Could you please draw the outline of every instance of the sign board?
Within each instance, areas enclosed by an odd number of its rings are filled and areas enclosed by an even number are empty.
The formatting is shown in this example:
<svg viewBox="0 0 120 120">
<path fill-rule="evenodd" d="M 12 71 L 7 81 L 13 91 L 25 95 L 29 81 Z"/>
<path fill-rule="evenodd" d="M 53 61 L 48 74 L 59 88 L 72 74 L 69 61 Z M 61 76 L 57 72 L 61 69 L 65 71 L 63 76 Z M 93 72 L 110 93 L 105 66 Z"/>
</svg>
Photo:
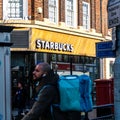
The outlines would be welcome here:
<svg viewBox="0 0 120 120">
<path fill-rule="evenodd" d="M 120 0 L 109 0 L 108 5 L 108 28 L 110 28 L 120 25 Z"/>
<path fill-rule="evenodd" d="M 108 0 L 108 5 L 110 6 L 119 2 L 120 2 L 120 0 Z"/>
<path fill-rule="evenodd" d="M 96 43 L 96 57 L 101 58 L 109 58 L 113 57 L 114 58 L 116 56 L 115 51 L 112 50 L 113 42 L 112 41 L 108 41 L 106 42 L 102 42 Z"/>
</svg>

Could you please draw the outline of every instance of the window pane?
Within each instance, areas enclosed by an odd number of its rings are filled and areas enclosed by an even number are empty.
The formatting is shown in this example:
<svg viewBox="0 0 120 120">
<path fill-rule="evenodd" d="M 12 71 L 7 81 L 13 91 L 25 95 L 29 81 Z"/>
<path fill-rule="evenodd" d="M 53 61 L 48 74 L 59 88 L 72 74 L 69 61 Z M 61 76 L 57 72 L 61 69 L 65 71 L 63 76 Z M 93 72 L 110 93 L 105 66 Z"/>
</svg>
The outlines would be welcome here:
<svg viewBox="0 0 120 120">
<path fill-rule="evenodd" d="M 49 6 L 50 4 L 55 6 L 56 4 L 56 0 L 49 0 Z"/>
<path fill-rule="evenodd" d="M 83 2 L 83 28 L 85 29 L 89 29 L 89 10 L 88 5 L 90 4 Z"/>
<path fill-rule="evenodd" d="M 9 18 L 23 18 L 23 0 L 8 0 L 8 14 Z"/>
<path fill-rule="evenodd" d="M 49 20 L 52 22 L 57 22 L 57 4 L 56 0 L 49 0 Z"/>
<path fill-rule="evenodd" d="M 73 26 L 73 22 L 74 18 L 73 20 L 74 13 L 73 8 L 73 0 L 67 0 L 66 5 L 66 16 L 67 20 L 66 18 L 67 22 L 66 20 L 67 25 L 72 26 Z"/>
</svg>

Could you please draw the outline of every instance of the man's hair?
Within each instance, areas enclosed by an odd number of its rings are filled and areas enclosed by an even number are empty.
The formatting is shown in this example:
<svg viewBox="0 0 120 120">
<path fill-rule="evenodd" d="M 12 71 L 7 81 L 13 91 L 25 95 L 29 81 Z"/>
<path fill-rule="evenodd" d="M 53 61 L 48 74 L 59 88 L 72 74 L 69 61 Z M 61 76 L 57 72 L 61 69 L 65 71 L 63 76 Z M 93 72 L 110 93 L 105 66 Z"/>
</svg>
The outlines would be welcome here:
<svg viewBox="0 0 120 120">
<path fill-rule="evenodd" d="M 50 65 L 47 63 L 40 63 L 37 65 L 41 66 L 41 70 L 44 72 L 49 72 L 51 69 Z"/>
</svg>

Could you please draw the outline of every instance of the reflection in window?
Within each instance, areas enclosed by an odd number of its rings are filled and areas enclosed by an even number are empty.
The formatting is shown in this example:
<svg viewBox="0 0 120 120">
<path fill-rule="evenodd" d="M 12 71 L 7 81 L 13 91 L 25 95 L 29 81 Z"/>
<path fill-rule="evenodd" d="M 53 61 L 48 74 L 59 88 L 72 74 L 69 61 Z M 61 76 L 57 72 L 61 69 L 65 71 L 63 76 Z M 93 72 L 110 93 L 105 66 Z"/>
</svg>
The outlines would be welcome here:
<svg viewBox="0 0 120 120">
<path fill-rule="evenodd" d="M 55 54 L 51 54 L 52 61 L 56 62 L 56 61 L 57 57 L 56 59 L 57 55 Z"/>
<path fill-rule="evenodd" d="M 58 56 L 58 61 L 61 62 L 62 62 L 62 55 L 60 53 Z"/>
<path fill-rule="evenodd" d="M 68 62 L 68 55 L 64 55 L 63 58 L 64 56 L 64 62 Z"/>
</svg>

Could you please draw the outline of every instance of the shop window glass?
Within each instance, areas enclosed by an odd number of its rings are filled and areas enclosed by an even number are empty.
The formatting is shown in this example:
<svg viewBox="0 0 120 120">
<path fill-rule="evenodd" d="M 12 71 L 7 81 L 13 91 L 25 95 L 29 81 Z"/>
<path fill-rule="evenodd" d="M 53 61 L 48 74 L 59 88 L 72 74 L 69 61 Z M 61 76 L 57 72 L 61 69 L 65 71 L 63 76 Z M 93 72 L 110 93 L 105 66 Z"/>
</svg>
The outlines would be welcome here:
<svg viewBox="0 0 120 120">
<path fill-rule="evenodd" d="M 64 55 L 64 62 L 68 62 L 68 55 Z"/>
<path fill-rule="evenodd" d="M 81 56 L 81 64 L 84 64 L 85 63 L 85 59 L 84 56 Z"/>
<path fill-rule="evenodd" d="M 51 54 L 51 57 L 52 61 L 56 61 L 56 54 Z"/>
<path fill-rule="evenodd" d="M 79 61 L 79 56 L 72 57 L 74 58 L 74 63 L 78 63 Z"/>
<path fill-rule="evenodd" d="M 91 64 L 94 63 L 93 58 L 91 56 L 89 59 L 89 63 Z"/>
<path fill-rule="evenodd" d="M 43 62 L 44 61 L 43 54 L 44 53 L 37 53 L 37 61 L 39 62 Z"/>
<path fill-rule="evenodd" d="M 61 62 L 62 62 L 62 55 L 60 55 L 62 54 L 58 55 L 58 61 Z"/>
</svg>

